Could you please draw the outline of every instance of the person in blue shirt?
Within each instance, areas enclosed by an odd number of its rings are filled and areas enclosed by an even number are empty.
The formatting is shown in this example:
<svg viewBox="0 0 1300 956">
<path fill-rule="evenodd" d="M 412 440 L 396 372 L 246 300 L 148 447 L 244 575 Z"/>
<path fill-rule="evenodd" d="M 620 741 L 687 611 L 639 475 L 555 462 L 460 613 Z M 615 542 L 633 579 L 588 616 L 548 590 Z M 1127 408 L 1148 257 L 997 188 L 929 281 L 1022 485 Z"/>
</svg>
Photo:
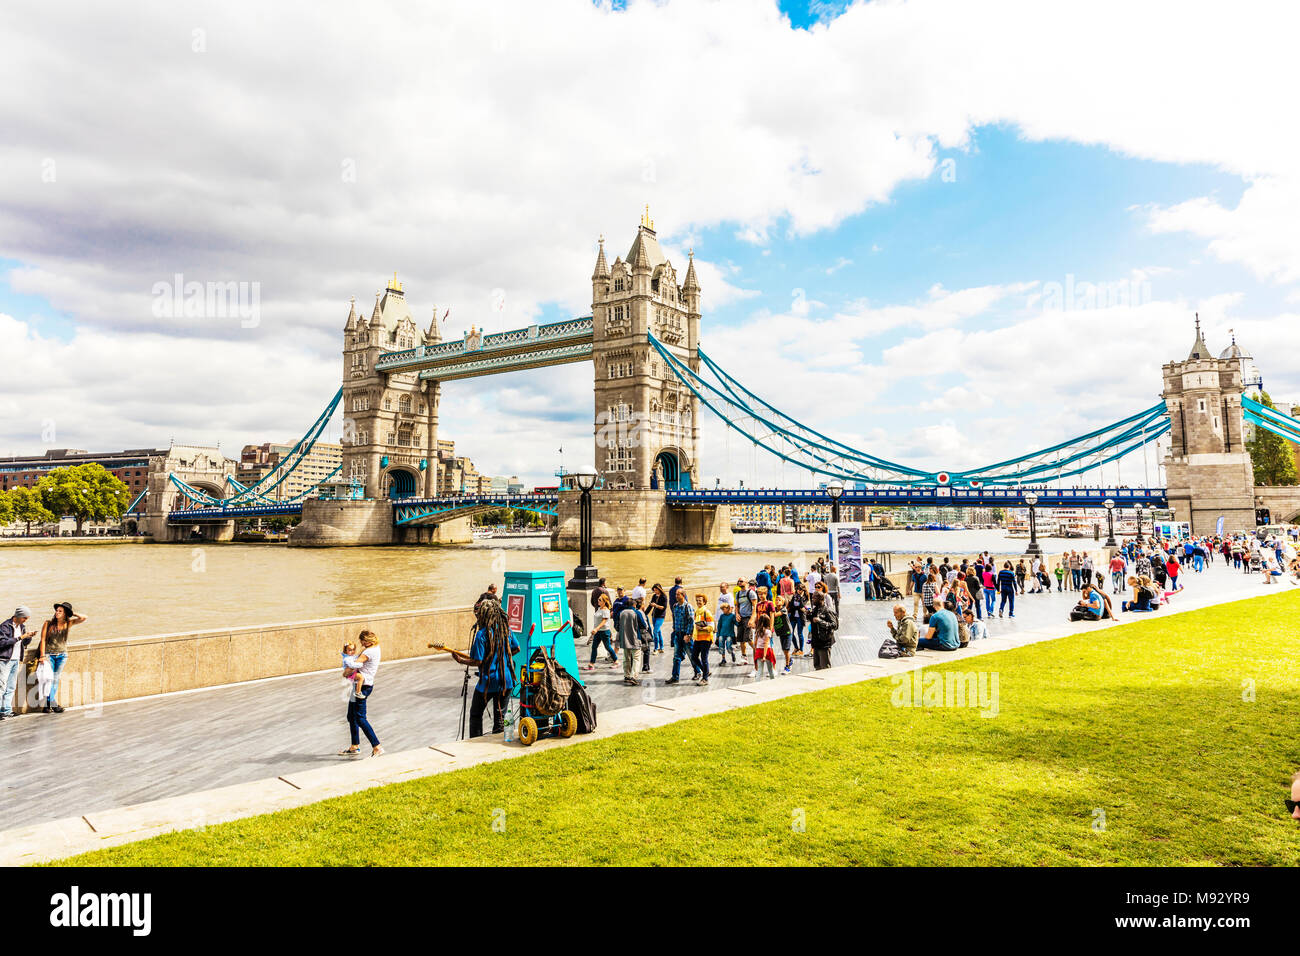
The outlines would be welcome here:
<svg viewBox="0 0 1300 956">
<path fill-rule="evenodd" d="M 1014 608 L 1017 580 L 1010 561 L 1006 561 L 1001 571 L 998 572 L 996 579 L 997 588 L 1000 595 L 1000 601 L 998 615 L 1002 617 L 1004 611 L 1009 610 L 1009 616 L 1015 618 Z"/>
<path fill-rule="evenodd" d="M 673 623 L 672 640 L 674 651 L 672 674 L 666 684 L 679 684 L 681 663 L 690 656 L 693 642 L 692 637 L 695 624 L 695 613 L 686 600 L 685 588 L 677 588 L 676 602 L 672 606 Z M 699 669 L 695 666 L 695 672 L 698 677 Z"/>
<path fill-rule="evenodd" d="M 941 606 L 930 615 L 929 629 L 925 637 L 920 638 L 917 643 L 918 649 L 926 649 L 940 651 L 956 651 L 960 646 L 959 630 L 956 615 Z"/>
<path fill-rule="evenodd" d="M 772 582 L 769 572 L 764 568 L 757 573 L 754 580 L 756 585 L 765 592 L 760 596 L 771 598 L 771 590 Z"/>
<path fill-rule="evenodd" d="M 1092 587 L 1084 586 L 1080 601 L 1070 613 L 1070 621 L 1097 621 L 1102 618 L 1105 610 L 1105 603 L 1099 592 Z"/>
<path fill-rule="evenodd" d="M 469 738 L 483 736 L 483 716 L 489 701 L 493 704 L 493 735 L 504 732 L 504 715 L 505 703 L 516 683 L 513 658 L 520 650 L 519 644 L 509 630 L 507 621 L 498 600 L 488 599 L 479 601 L 475 608 L 477 627 L 468 655 L 450 649 L 451 656 L 459 663 L 477 668 L 479 674 L 469 712 Z"/>
</svg>

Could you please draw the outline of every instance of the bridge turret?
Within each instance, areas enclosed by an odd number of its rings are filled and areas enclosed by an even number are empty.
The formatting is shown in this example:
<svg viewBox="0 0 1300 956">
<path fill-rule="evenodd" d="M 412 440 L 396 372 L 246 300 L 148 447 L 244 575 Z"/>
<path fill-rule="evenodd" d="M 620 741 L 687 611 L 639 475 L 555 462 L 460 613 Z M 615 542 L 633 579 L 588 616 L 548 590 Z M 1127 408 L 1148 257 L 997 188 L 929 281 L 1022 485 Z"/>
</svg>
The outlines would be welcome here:
<svg viewBox="0 0 1300 956">
<path fill-rule="evenodd" d="M 345 332 L 350 333 L 355 333 L 357 326 L 357 316 L 355 306 L 355 296 L 350 297 L 350 307 L 348 316 L 345 325 Z"/>
<path fill-rule="evenodd" d="M 1167 363 L 1163 368 L 1164 398 L 1171 423 L 1170 446 L 1164 460 L 1169 502 L 1180 520 L 1190 520 L 1194 534 L 1214 533 L 1219 516 L 1223 516 L 1227 531 L 1254 528 L 1254 491 L 1253 466 L 1244 442 L 1241 400 L 1243 389 L 1240 364 L 1232 358 L 1216 358 L 1206 344 L 1197 315 L 1195 341 L 1186 361 Z"/>
</svg>

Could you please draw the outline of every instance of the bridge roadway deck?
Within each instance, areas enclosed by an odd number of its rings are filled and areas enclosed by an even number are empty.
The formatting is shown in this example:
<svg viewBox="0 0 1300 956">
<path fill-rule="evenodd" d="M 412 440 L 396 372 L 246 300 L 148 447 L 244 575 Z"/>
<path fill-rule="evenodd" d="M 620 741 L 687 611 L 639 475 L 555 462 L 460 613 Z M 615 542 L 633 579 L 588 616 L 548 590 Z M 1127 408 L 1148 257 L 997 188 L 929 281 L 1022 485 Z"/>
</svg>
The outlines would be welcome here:
<svg viewBox="0 0 1300 956">
<path fill-rule="evenodd" d="M 61 715 L 30 714 L 0 722 L 0 814 L 13 826 L 26 825 L 325 766 L 345 759 L 336 755 L 348 742 L 338 673 L 289 677 L 105 705 L 98 710 L 69 710 Z M 370 718 L 386 749 L 394 752 L 457 739 L 463 670 L 443 658 L 384 663 L 370 705 Z M 832 655 L 835 664 L 875 659 L 892 601 L 843 607 L 842 627 Z M 1057 592 L 1018 597 L 1016 619 L 992 619 L 991 637 L 1061 625 L 1077 596 Z M 1246 576 L 1217 565 L 1202 575 L 1188 573 L 1188 589 L 1223 601 L 1267 592 L 1257 576 Z M 601 712 L 643 703 L 645 689 L 623 686 L 621 668 L 599 667 L 583 675 Z M 702 692 L 688 680 L 676 686 L 663 686 L 671 667 L 671 654 L 652 656 L 654 692 L 660 700 Z M 748 669 L 717 666 L 714 653 L 713 688 L 747 682 Z M 811 670 L 811 658 L 795 659 L 795 672 Z M 579 660 L 586 662 L 590 649 L 579 647 Z"/>
</svg>

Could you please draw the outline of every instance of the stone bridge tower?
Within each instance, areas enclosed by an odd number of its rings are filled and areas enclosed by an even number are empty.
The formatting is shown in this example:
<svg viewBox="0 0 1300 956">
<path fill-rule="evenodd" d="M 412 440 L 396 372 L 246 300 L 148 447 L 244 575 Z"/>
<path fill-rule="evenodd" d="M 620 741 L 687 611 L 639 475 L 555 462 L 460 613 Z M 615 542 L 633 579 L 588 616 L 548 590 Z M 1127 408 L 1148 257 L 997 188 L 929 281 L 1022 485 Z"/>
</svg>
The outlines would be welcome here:
<svg viewBox="0 0 1300 956">
<path fill-rule="evenodd" d="M 1223 515 L 1225 531 L 1252 530 L 1255 526 L 1253 466 L 1245 444 L 1241 400 L 1243 389 L 1240 362 L 1232 358 L 1215 358 L 1205 343 L 1197 316 L 1195 341 L 1187 360 L 1163 365 L 1163 395 L 1172 425 L 1170 448 L 1164 461 L 1168 499 L 1177 519 L 1189 521 L 1195 534 L 1215 533 L 1218 518 Z"/>
<path fill-rule="evenodd" d="M 355 479 L 364 486 L 366 498 L 433 496 L 437 489 L 437 440 L 439 383 L 420 380 L 416 372 L 394 373 L 376 371 L 376 362 L 387 353 L 439 342 L 436 315 L 427 332 L 421 334 L 407 306 L 402 286 L 394 276 L 382 294 L 378 293 L 370 319 L 357 315 L 354 300 L 344 330 L 342 479 Z"/>
<path fill-rule="evenodd" d="M 651 333 L 683 363 L 697 372 L 701 293 L 692 256 L 682 283 L 660 246 L 647 208 L 626 258 L 616 258 L 611 267 L 606 260 L 602 238 L 592 279 L 593 349 L 595 414 L 595 466 L 606 488 L 636 490 L 691 488 L 699 485 L 699 403 L 695 395 L 672 374 L 662 356 L 647 341 Z"/>
<path fill-rule="evenodd" d="M 728 546 L 732 543 L 729 508 L 725 505 L 669 506 L 664 493 L 700 486 L 700 401 L 678 379 L 648 339 L 651 334 L 683 365 L 698 372 L 701 290 L 691 255 L 682 281 L 661 248 L 647 207 L 626 258 L 617 257 L 611 266 L 607 261 L 602 237 L 592 279 L 594 403 L 594 464 L 603 484 L 593 493 L 593 545 L 597 551 L 670 547 Z M 578 493 L 562 492 L 552 548 L 576 551 L 579 543 Z M 581 617 L 589 608 L 584 598 L 574 598 L 570 604 Z"/>
</svg>

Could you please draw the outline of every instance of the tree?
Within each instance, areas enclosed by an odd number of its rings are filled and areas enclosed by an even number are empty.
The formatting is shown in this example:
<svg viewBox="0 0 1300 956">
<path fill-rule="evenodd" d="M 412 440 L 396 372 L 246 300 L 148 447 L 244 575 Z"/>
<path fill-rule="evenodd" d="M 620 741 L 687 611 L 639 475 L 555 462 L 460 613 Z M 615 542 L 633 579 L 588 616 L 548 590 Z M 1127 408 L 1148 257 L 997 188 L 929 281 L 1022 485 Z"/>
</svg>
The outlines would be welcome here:
<svg viewBox="0 0 1300 956">
<path fill-rule="evenodd" d="M 21 487 L 16 487 L 9 492 L 8 496 L 11 504 L 13 520 L 26 523 L 26 535 L 31 535 L 31 524 L 52 522 L 56 520 L 55 515 L 47 509 L 38 490 Z"/>
<path fill-rule="evenodd" d="M 992 520 L 996 523 L 1002 523 L 1006 517 L 1005 509 L 999 506 L 996 506 L 991 509 L 990 515 Z"/>
<path fill-rule="evenodd" d="M 97 463 L 86 464 L 54 469 L 38 481 L 37 489 L 44 504 L 56 514 L 72 516 L 76 522 L 76 531 L 79 535 L 86 520 L 102 521 L 120 518 L 130 503 L 129 489 L 122 481 Z"/>
<path fill-rule="evenodd" d="M 1254 437 L 1247 444 L 1253 467 L 1255 484 L 1264 486 L 1293 485 L 1300 483 L 1300 473 L 1297 469 L 1294 445 L 1280 436 L 1257 425 L 1254 430 Z M 1276 408 L 1265 391 L 1260 397 L 1260 403 L 1271 409 Z"/>
<path fill-rule="evenodd" d="M 0 526 L 6 526 L 14 521 L 12 500 L 6 490 L 0 490 Z"/>
</svg>

